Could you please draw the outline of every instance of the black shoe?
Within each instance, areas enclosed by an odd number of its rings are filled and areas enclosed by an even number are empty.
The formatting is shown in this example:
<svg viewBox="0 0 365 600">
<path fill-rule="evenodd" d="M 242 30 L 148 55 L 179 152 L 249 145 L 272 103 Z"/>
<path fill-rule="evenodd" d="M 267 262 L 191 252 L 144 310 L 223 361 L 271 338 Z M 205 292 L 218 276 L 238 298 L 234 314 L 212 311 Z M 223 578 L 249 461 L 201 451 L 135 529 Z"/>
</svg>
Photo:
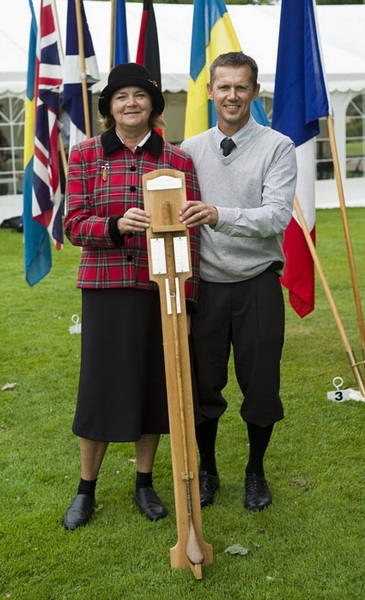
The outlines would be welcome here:
<svg viewBox="0 0 365 600">
<path fill-rule="evenodd" d="M 95 506 L 95 499 L 85 494 L 77 494 L 74 499 L 72 503 L 68 509 L 63 519 L 63 523 L 66 530 L 74 530 L 80 526 L 85 525 L 93 514 Z"/>
<path fill-rule="evenodd" d="M 261 477 L 254 473 L 246 475 L 245 488 L 245 499 L 244 506 L 252 511 L 260 511 L 271 504 L 272 500 L 271 494 L 267 483 L 264 477 Z"/>
<path fill-rule="evenodd" d="M 157 521 L 166 517 L 167 515 L 167 510 L 155 491 L 152 487 L 142 487 L 134 490 L 134 497 L 135 501 L 139 508 L 141 513 L 147 517 L 151 521 Z"/>
<path fill-rule="evenodd" d="M 199 478 L 200 498 L 201 508 L 211 505 L 214 501 L 215 492 L 216 492 L 220 485 L 218 473 L 215 475 L 211 474 L 206 471 L 201 471 L 199 474 Z"/>
</svg>

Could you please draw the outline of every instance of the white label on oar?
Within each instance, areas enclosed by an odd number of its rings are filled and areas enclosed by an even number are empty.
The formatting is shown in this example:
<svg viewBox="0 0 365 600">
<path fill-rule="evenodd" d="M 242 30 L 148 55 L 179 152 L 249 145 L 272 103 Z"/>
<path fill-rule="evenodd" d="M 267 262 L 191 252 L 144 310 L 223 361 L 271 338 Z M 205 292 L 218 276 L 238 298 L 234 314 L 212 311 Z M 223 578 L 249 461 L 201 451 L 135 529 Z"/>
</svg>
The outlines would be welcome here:
<svg viewBox="0 0 365 600">
<path fill-rule="evenodd" d="M 180 293 L 179 280 L 176 276 L 175 281 L 176 299 L 176 310 L 179 315 L 181 312 L 181 304 Z"/>
<path fill-rule="evenodd" d="M 175 264 L 175 272 L 180 273 L 189 272 L 189 257 L 188 252 L 187 237 L 179 237 L 175 236 L 177 237 L 173 237 L 174 252 Z"/>
<path fill-rule="evenodd" d="M 165 280 L 166 304 L 167 308 L 167 314 L 171 315 L 172 313 L 171 294 L 170 296 L 169 281 L 167 277 Z"/>
<path fill-rule="evenodd" d="M 165 245 L 164 238 L 151 238 L 150 240 L 152 269 L 152 273 L 155 275 L 162 274 L 166 274 L 167 271 L 165 253 Z"/>
<path fill-rule="evenodd" d="M 157 190 L 172 189 L 178 189 L 182 188 L 182 182 L 181 178 L 168 176 L 164 176 L 156 177 L 157 178 L 147 180 L 147 190 L 153 191 Z"/>
<path fill-rule="evenodd" d="M 167 314 L 172 315 L 172 301 L 174 298 L 176 310 L 177 315 L 181 313 L 181 301 L 180 294 L 179 281 L 177 277 L 175 279 L 175 290 L 170 290 L 170 283 L 168 278 L 165 279 L 166 304 L 167 310 Z"/>
</svg>

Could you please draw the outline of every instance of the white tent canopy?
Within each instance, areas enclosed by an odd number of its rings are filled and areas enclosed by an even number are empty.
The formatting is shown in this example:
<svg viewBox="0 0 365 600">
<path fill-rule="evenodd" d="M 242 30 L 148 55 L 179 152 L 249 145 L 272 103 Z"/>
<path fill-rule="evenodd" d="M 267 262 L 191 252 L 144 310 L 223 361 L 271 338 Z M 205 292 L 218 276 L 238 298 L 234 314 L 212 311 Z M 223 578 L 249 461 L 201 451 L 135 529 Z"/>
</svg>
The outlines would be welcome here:
<svg viewBox="0 0 365 600">
<path fill-rule="evenodd" d="M 365 20 L 365 5 L 324 5 L 317 7 L 320 34 L 329 90 L 360 92 L 365 89 L 365 46 L 364 42 Z M 259 67 L 261 88 L 263 92 L 273 93 L 280 17 L 280 3 L 274 6 L 228 5 L 228 10 L 243 51 L 256 59 Z M 159 40 L 163 91 L 187 91 L 190 58 L 193 6 L 180 4 L 154 4 Z M 0 24 L 0 95 L 10 92 L 16 93 L 25 92 L 30 21 L 30 12 L 28 0 L 10 0 L 3 13 Z M 101 81 L 95 88 L 95 92 L 104 86 L 110 66 L 110 2 L 84 0 L 84 5 L 101 75 Z M 143 3 L 127 3 L 127 23 L 130 60 L 135 60 Z M 64 43 L 66 31 L 67 0 L 56 0 L 61 33 Z M 35 15 L 38 21 L 40 0 L 34 0 Z"/>
<path fill-rule="evenodd" d="M 348 105 L 357 94 L 365 94 L 365 4 L 352 5 L 322 5 L 317 8 L 320 35 L 328 87 L 331 97 L 341 173 L 346 173 L 346 113 Z M 193 11 L 193 4 L 154 4 L 159 41 L 163 92 L 170 92 L 166 107 L 176 111 L 168 122 L 171 140 L 181 141 L 182 137 L 173 137 L 173 126 L 182 129 L 185 111 L 185 100 L 189 77 Z M 274 6 L 260 5 L 228 5 L 228 11 L 243 51 L 255 58 L 259 67 L 259 78 L 262 94 L 273 95 L 274 87 L 280 16 L 280 2 Z M 4 9 L 0 23 L 0 99 L 9 96 L 25 97 L 31 15 L 28 0 L 10 0 Z M 110 22 L 111 2 L 84 0 L 84 6 L 97 58 L 101 79 L 92 89 L 97 93 L 105 86 L 110 67 Z M 131 62 L 135 60 L 142 14 L 143 3 L 126 3 L 129 53 Z M 365 177 L 343 179 L 347 206 L 365 206 Z M 339 206 L 335 179 L 316 181 L 316 207 Z M 60 29 L 64 48 L 66 33 L 67 0 L 56 0 Z M 0 209 L 5 206 L 7 199 L 11 204 L 11 211 L 15 210 L 15 199 L 20 202 L 20 197 L 1 196 Z M 33 0 L 37 21 L 39 20 L 40 0 Z"/>
</svg>

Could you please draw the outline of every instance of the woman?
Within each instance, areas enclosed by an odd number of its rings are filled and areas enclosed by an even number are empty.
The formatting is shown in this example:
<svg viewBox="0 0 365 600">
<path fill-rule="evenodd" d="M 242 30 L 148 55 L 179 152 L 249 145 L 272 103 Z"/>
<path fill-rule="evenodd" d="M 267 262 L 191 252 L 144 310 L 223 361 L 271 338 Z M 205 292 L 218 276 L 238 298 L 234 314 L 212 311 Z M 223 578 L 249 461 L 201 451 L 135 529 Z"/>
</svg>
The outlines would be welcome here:
<svg viewBox="0 0 365 600">
<path fill-rule="evenodd" d="M 169 432 L 158 286 L 149 280 L 146 234 L 151 219 L 143 207 L 142 175 L 155 169 L 168 168 L 184 171 L 188 200 L 198 200 L 200 196 L 194 168 L 190 158 L 179 149 L 164 141 L 154 128 L 163 128 L 164 99 L 156 83 L 145 68 L 132 62 L 114 67 L 98 101 L 105 132 L 74 147 L 70 155 L 66 194 L 65 232 L 71 243 L 83 247 L 77 285 L 82 291 L 82 346 L 79 388 L 73 432 L 80 437 L 81 477 L 76 495 L 63 520 L 66 529 L 75 529 L 88 521 L 94 511 L 96 481 L 109 442 L 135 442 L 137 470 L 134 498 L 142 514 L 152 521 L 164 518 L 168 512 L 153 487 L 152 470 L 160 434 Z M 187 312 L 193 310 L 197 296 L 199 237 L 192 231 L 191 240 L 193 275 L 186 285 Z"/>
</svg>

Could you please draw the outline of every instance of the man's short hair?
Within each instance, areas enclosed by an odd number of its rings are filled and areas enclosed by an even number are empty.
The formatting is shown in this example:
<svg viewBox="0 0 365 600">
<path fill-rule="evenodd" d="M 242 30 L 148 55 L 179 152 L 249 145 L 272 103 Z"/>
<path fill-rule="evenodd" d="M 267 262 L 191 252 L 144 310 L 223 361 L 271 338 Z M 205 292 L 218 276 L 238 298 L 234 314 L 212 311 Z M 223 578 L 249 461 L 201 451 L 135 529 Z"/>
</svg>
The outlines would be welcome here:
<svg viewBox="0 0 365 600">
<path fill-rule="evenodd" d="M 250 67 L 252 73 L 251 77 L 254 88 L 256 87 L 258 78 L 258 67 L 256 61 L 251 57 L 241 52 L 229 52 L 220 55 L 214 60 L 210 67 L 210 83 L 212 84 L 214 81 L 217 67 L 224 67 L 229 66 L 238 67 L 246 65 Z"/>
</svg>

